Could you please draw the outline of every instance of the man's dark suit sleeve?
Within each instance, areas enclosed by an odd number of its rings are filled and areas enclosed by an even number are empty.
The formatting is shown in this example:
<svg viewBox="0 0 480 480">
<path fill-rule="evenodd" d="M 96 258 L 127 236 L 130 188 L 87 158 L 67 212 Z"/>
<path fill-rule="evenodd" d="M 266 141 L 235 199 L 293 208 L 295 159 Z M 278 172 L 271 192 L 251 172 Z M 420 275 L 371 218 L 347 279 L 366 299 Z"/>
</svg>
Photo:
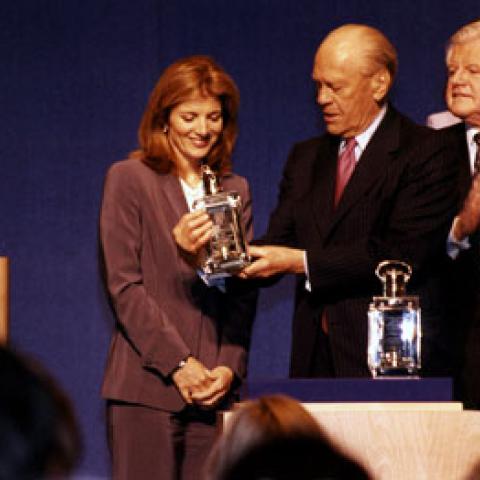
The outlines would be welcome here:
<svg viewBox="0 0 480 480">
<path fill-rule="evenodd" d="M 296 224 L 299 208 L 312 208 L 308 201 L 302 201 L 302 194 L 307 199 L 312 199 L 312 191 L 300 192 L 297 185 L 306 185 L 310 181 L 306 178 L 314 175 L 313 161 L 305 162 L 305 152 L 296 147 L 292 151 L 286 165 L 281 183 L 278 204 L 271 217 L 267 234 L 262 239 L 262 243 L 270 243 L 298 248 L 304 247 L 307 253 L 309 279 L 313 291 L 320 293 L 343 291 L 347 295 L 378 286 L 374 273 L 377 263 L 386 259 L 402 259 L 410 263 L 418 277 L 429 265 L 429 261 L 445 251 L 445 241 L 455 209 L 455 184 L 457 177 L 456 155 L 438 135 L 432 133 L 423 138 L 408 155 L 407 166 L 404 160 L 385 166 L 384 176 L 380 176 L 378 191 L 370 194 L 371 210 L 378 209 L 378 216 L 369 227 L 368 233 L 359 238 L 352 232 L 351 241 L 338 243 L 326 241 L 320 237 L 313 243 L 303 240 Z M 330 215 L 329 206 L 324 204 L 324 215 Z M 366 218 L 365 222 L 370 223 L 373 218 Z"/>
<path fill-rule="evenodd" d="M 277 204 L 270 217 L 267 233 L 261 238 L 254 243 L 264 245 L 270 244 L 281 245 L 296 248 L 298 247 L 295 224 L 295 184 L 296 180 L 302 173 L 298 171 L 297 154 L 297 146 L 295 146 L 290 153 L 285 166 L 280 184 Z"/>
<path fill-rule="evenodd" d="M 347 278 L 349 285 L 360 288 L 364 282 L 372 278 L 372 273 L 380 261 L 387 259 L 401 259 L 410 263 L 417 276 L 421 276 L 431 265 L 431 261 L 442 256 L 445 249 L 445 243 L 454 213 L 456 200 L 455 194 L 458 168 L 455 152 L 441 142 L 439 136 L 431 136 L 410 154 L 409 165 L 402 174 L 399 182 L 395 189 L 393 198 L 385 202 L 386 208 L 381 210 L 386 219 L 380 217 L 367 237 L 352 239 L 351 244 L 338 246 L 332 245 L 307 250 L 308 265 L 311 283 L 314 290 L 341 288 Z"/>
</svg>

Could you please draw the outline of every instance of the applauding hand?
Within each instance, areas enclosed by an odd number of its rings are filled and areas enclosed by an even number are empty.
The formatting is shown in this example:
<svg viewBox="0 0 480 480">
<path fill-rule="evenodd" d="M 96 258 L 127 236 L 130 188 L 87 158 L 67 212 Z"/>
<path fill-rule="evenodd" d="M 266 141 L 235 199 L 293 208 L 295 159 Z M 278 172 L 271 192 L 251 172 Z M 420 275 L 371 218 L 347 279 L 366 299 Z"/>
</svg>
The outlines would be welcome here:
<svg viewBox="0 0 480 480">
<path fill-rule="evenodd" d="M 480 175 L 476 175 L 473 180 L 470 190 L 466 198 L 462 209 L 455 219 L 453 226 L 453 235 L 457 241 L 461 241 L 479 229 L 480 225 Z"/>
</svg>

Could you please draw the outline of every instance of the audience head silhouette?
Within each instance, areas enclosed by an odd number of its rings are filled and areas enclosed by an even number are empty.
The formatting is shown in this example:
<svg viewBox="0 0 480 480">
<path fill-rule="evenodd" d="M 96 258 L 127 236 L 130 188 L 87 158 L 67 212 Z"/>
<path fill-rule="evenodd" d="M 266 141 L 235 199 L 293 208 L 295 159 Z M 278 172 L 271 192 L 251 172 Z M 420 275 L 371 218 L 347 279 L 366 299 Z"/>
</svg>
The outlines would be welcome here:
<svg viewBox="0 0 480 480">
<path fill-rule="evenodd" d="M 37 365 L 18 356 L 9 350 L 0 347 L 0 480 L 37 480 L 53 477 L 62 478 L 72 470 L 78 460 L 80 449 L 80 439 L 72 408 L 69 401 L 50 376 Z"/>
<path fill-rule="evenodd" d="M 339 451 L 324 434 L 315 420 L 296 400 L 282 395 L 271 395 L 247 402 L 234 413 L 232 418 L 211 456 L 207 472 L 207 480 L 272 479 L 278 480 L 295 479 L 302 480 L 317 479 L 366 479 L 371 478 L 362 467 Z"/>
</svg>

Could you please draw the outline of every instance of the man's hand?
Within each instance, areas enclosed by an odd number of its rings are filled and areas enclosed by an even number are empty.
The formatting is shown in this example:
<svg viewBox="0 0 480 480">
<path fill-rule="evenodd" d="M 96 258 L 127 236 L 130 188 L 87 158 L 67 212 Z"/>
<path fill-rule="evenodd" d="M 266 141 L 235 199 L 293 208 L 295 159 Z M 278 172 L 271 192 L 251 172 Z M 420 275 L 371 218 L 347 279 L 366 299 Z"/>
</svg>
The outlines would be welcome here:
<svg viewBox="0 0 480 480">
<path fill-rule="evenodd" d="M 212 383 L 216 380 L 216 377 L 199 361 L 193 357 L 188 357 L 185 365 L 173 373 L 172 378 L 182 396 L 187 403 L 191 404 L 194 394 L 208 389 Z"/>
<path fill-rule="evenodd" d="M 266 278 L 281 273 L 295 273 L 293 274 L 305 273 L 304 258 L 304 251 L 302 250 L 278 246 L 250 246 L 247 253 L 256 259 L 252 264 L 243 269 L 239 276 L 242 278 Z"/>
<path fill-rule="evenodd" d="M 453 236 L 457 241 L 461 241 L 479 229 L 480 225 L 480 175 L 477 175 L 473 180 L 470 190 L 467 196 L 462 209 L 455 219 L 453 226 Z"/>
<path fill-rule="evenodd" d="M 213 228 L 213 224 L 205 210 L 199 210 L 184 214 L 177 224 L 173 229 L 172 233 L 177 244 L 185 251 L 191 254 L 196 255 L 203 246 L 207 243 L 211 236 Z"/>
<path fill-rule="evenodd" d="M 193 402 L 201 406 L 209 408 L 213 407 L 229 392 L 234 376 L 232 370 L 225 366 L 219 366 L 210 371 L 210 375 L 213 380 L 209 387 L 204 390 L 192 394 L 191 398 Z"/>
</svg>

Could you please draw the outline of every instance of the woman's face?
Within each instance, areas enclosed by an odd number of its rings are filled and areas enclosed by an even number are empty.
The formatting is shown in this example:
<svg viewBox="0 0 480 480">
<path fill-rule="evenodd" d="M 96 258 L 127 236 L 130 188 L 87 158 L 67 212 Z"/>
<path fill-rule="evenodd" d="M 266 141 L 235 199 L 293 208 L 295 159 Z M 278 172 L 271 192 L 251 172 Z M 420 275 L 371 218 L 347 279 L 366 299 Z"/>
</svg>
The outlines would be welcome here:
<svg viewBox="0 0 480 480">
<path fill-rule="evenodd" d="M 183 102 L 172 109 L 169 119 L 168 132 L 168 140 L 175 154 L 175 163 L 180 162 L 187 162 L 197 167 L 199 161 L 206 157 L 219 138 L 223 128 L 223 122 L 221 105 L 218 99 L 214 97 L 197 95 L 188 100 Z"/>
</svg>

